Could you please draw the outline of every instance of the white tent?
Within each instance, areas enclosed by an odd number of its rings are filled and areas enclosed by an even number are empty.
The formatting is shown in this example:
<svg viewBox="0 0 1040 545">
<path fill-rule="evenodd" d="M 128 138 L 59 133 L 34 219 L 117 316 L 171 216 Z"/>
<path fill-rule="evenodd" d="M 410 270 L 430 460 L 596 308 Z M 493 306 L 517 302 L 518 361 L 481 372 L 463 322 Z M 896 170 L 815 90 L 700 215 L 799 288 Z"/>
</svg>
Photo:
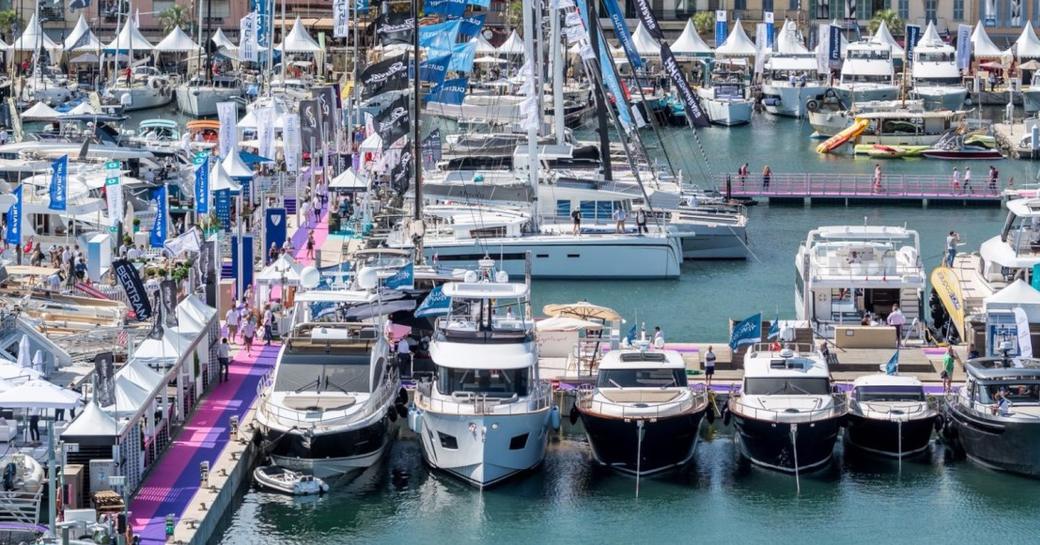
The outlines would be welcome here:
<svg viewBox="0 0 1040 545">
<path fill-rule="evenodd" d="M 737 19 L 730 34 L 723 43 L 715 51 L 715 57 L 754 57 L 757 53 L 755 45 L 747 35 L 742 26 L 741 21 Z"/>
<path fill-rule="evenodd" d="M 175 308 L 176 317 L 181 328 L 201 332 L 206 328 L 216 313 L 217 310 L 207 305 L 195 295 L 190 295 L 182 300 Z"/>
<path fill-rule="evenodd" d="M 0 393 L 0 407 L 11 408 L 40 409 L 73 409 L 81 405 L 81 398 L 79 394 L 73 391 L 59 387 L 47 381 L 38 379 L 27 381 L 4 392 Z"/>
<path fill-rule="evenodd" d="M 105 46 L 106 52 L 115 51 L 127 51 L 132 50 L 136 52 L 151 51 L 154 47 L 141 33 L 137 27 L 133 18 L 128 18 L 126 22 L 116 38 Z"/>
<path fill-rule="evenodd" d="M 1031 21 L 1027 20 L 1026 24 L 1020 36 L 1009 50 L 1014 56 L 1014 57 L 1020 61 L 1027 59 L 1040 59 L 1040 41 L 1032 25 Z"/>
<path fill-rule="evenodd" d="M 660 44 L 654 39 L 640 22 L 637 26 L 635 31 L 632 35 L 632 44 L 637 53 L 642 57 L 660 57 Z"/>
<path fill-rule="evenodd" d="M 796 23 L 790 20 L 786 20 L 776 40 L 776 49 L 778 53 L 791 55 L 810 54 L 810 51 L 805 46 L 799 36 Z"/>
<path fill-rule="evenodd" d="M 35 380 L 42 379 L 42 373 L 34 369 L 21 367 L 13 362 L 5 361 L 0 361 L 0 379 L 9 383 L 14 384 L 31 380 Z"/>
<path fill-rule="evenodd" d="M 51 39 L 47 35 L 42 29 L 40 24 L 35 14 L 33 14 L 23 33 L 12 44 L 10 48 L 16 51 L 34 51 L 39 48 L 50 50 L 56 49 L 60 50 L 62 46 Z"/>
<path fill-rule="evenodd" d="M 699 35 L 691 20 L 687 20 L 685 28 L 681 34 L 671 46 L 672 53 L 677 57 L 711 56 L 712 49 Z"/>
<path fill-rule="evenodd" d="M 277 46 L 278 51 L 284 50 L 287 53 L 319 53 L 323 51 L 320 45 L 314 40 L 303 26 L 300 18 L 297 17 L 292 28 L 282 43 Z"/>
<path fill-rule="evenodd" d="M 157 392 L 160 386 L 164 383 L 164 379 L 162 375 L 148 366 L 144 360 L 133 359 L 116 372 L 116 377 L 123 377 L 129 380 L 143 389 L 150 392 Z"/>
<path fill-rule="evenodd" d="M 56 120 L 61 114 L 43 102 L 38 102 L 20 114 L 23 121 L 47 121 Z"/>
<path fill-rule="evenodd" d="M 948 47 L 952 49 L 952 46 L 950 46 L 943 41 L 936 28 L 934 22 L 929 22 L 929 23 L 915 47 L 931 47 L 933 48 Z"/>
<path fill-rule="evenodd" d="M 982 21 L 979 21 L 974 30 L 971 39 L 973 46 L 973 55 L 976 59 L 989 58 L 995 58 L 999 59 L 1002 55 L 1002 51 L 993 43 L 984 28 Z"/>
<path fill-rule="evenodd" d="M 166 327 L 161 339 L 148 338 L 141 342 L 132 356 L 132 360 L 139 360 L 154 368 L 166 368 L 175 365 L 191 346 L 192 341 Z"/>
<path fill-rule="evenodd" d="M 213 192 L 225 189 L 228 189 L 234 192 L 238 192 L 242 190 L 242 186 L 231 179 L 224 167 L 218 162 L 214 162 L 209 175 L 210 191 Z"/>
<path fill-rule="evenodd" d="M 237 150 L 233 150 L 220 162 L 228 176 L 235 178 L 250 178 L 256 175 L 254 171 L 242 161 L 240 154 Z"/>
<path fill-rule="evenodd" d="M 374 132 L 366 138 L 361 144 L 360 149 L 361 152 L 369 152 L 378 153 L 382 151 L 382 140 L 378 133 Z"/>
<path fill-rule="evenodd" d="M 1040 323 L 1040 292 L 1021 279 L 1017 279 L 1011 284 L 984 299 L 984 310 L 988 312 L 995 310 L 1011 310 L 1016 307 L 1020 307 L 1025 311 L 1030 323 Z"/>
<path fill-rule="evenodd" d="M 892 59 L 905 59 L 905 50 L 895 39 L 888 28 L 886 23 L 882 20 L 877 30 L 871 40 L 872 43 L 877 43 L 891 46 Z"/>
<path fill-rule="evenodd" d="M 160 52 L 173 52 L 182 53 L 198 51 L 200 48 L 179 26 L 175 26 L 175 28 L 155 46 L 154 50 Z"/>
<path fill-rule="evenodd" d="M 63 43 L 65 51 L 95 51 L 100 47 L 100 43 L 98 39 L 90 29 L 85 19 L 84 11 L 81 10 L 79 18 L 75 26 L 66 38 Z"/>
<path fill-rule="evenodd" d="M 363 179 L 355 175 L 352 169 L 347 169 L 332 180 L 329 185 L 329 188 L 336 189 L 367 189 L 367 182 Z"/>
<path fill-rule="evenodd" d="M 61 115 L 65 116 L 92 115 L 97 114 L 97 113 L 88 101 L 84 101 L 79 104 L 70 110 Z"/>
<path fill-rule="evenodd" d="M 132 416 L 148 404 L 154 399 L 154 394 L 126 377 L 117 376 L 114 381 L 114 404 L 103 408 L 105 411 L 118 417 L 127 416 Z"/>
<path fill-rule="evenodd" d="M 255 130 L 257 127 L 257 122 L 254 112 L 251 108 L 239 121 L 236 126 L 238 129 L 248 129 Z M 284 108 L 279 107 L 277 102 L 275 106 L 276 116 L 274 124 L 275 129 L 280 130 L 284 128 Z M 242 144 L 240 141 L 240 147 Z"/>
<path fill-rule="evenodd" d="M 496 52 L 499 54 L 512 55 L 522 55 L 525 51 L 524 45 L 522 40 L 518 35 L 515 29 L 514 29 L 506 41 L 496 48 Z"/>
<path fill-rule="evenodd" d="M 126 422 L 120 423 L 112 416 L 93 403 L 88 403 L 81 414 L 62 432 L 62 437 L 110 437 L 119 435 L 124 429 Z"/>
<path fill-rule="evenodd" d="M 485 55 L 497 53 L 497 49 L 480 34 L 478 33 L 474 39 L 477 41 L 476 52 L 477 55 Z"/>
<path fill-rule="evenodd" d="M 211 39 L 214 44 L 219 48 L 225 48 L 231 50 L 237 50 L 238 46 L 228 38 L 222 29 L 218 29 Z"/>
<path fill-rule="evenodd" d="M 280 255 L 277 260 L 267 266 L 256 275 L 255 281 L 259 284 L 263 284 L 278 285 L 282 284 L 289 285 L 298 285 L 300 281 L 303 267 L 290 256 L 286 253 Z"/>
</svg>

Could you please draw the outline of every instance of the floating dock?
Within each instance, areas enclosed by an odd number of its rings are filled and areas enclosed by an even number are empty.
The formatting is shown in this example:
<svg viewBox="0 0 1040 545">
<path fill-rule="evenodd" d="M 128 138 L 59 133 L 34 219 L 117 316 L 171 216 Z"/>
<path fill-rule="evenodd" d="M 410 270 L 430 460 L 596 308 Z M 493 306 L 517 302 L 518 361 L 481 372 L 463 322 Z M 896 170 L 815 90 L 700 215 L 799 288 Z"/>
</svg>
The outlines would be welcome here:
<svg viewBox="0 0 1040 545">
<path fill-rule="evenodd" d="M 1004 183 L 998 183 L 996 188 L 988 187 L 983 168 L 969 190 L 954 187 L 950 175 L 924 175 L 882 174 L 880 187 L 875 186 L 872 173 L 861 174 L 811 173 L 772 173 L 766 181 L 759 172 L 743 177 L 733 174 L 716 174 L 713 179 L 718 192 L 737 198 L 764 198 L 768 200 L 839 203 L 890 201 L 919 202 L 925 205 L 931 202 L 954 203 L 967 205 L 972 204 L 1001 205 Z"/>
</svg>

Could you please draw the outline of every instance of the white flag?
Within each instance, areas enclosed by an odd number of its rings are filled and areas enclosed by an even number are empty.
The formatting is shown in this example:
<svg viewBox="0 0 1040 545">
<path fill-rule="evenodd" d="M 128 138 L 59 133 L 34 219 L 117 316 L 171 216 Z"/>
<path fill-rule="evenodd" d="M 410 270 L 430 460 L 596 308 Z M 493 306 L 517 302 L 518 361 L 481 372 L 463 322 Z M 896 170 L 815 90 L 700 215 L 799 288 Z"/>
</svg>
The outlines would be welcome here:
<svg viewBox="0 0 1040 545">
<path fill-rule="evenodd" d="M 259 155 L 268 159 L 275 159 L 274 129 L 275 117 L 275 110 L 271 107 L 266 107 L 262 108 L 254 108 L 253 112 L 256 119 L 259 144 Z"/>
<path fill-rule="evenodd" d="M 165 243 L 165 248 L 172 257 L 176 257 L 185 252 L 199 252 L 201 247 L 201 242 L 197 230 L 192 228 L 174 239 L 168 239 Z"/>
<path fill-rule="evenodd" d="M 295 173 L 299 171 L 301 156 L 301 148 L 300 119 L 299 114 L 285 114 L 283 133 L 284 156 L 287 168 L 289 172 Z"/>
<path fill-rule="evenodd" d="M 334 27 L 333 36 L 337 38 L 347 37 L 349 33 L 349 25 L 348 4 L 347 0 L 333 0 L 333 11 Z"/>
<path fill-rule="evenodd" d="M 221 158 L 224 158 L 235 149 L 237 137 L 237 104 L 233 102 L 217 102 L 217 108 L 218 118 L 220 123 L 219 136 L 219 153 Z"/>
<path fill-rule="evenodd" d="M 258 50 L 257 15 L 254 11 L 242 18 L 240 22 L 240 43 L 239 56 L 241 60 L 249 62 L 257 62 L 258 58 Z"/>
</svg>

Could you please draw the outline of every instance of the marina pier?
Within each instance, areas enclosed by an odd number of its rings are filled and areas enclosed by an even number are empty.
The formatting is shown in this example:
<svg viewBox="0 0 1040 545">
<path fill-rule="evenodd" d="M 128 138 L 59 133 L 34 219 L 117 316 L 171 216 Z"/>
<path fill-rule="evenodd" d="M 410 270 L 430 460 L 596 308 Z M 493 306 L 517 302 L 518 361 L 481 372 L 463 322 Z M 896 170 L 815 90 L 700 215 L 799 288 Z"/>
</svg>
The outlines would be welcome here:
<svg viewBox="0 0 1040 545">
<path fill-rule="evenodd" d="M 911 174 L 883 174 L 878 185 L 872 174 L 823 172 L 815 173 L 784 173 L 772 173 L 764 179 L 763 174 L 753 173 L 746 176 L 730 174 L 715 174 L 713 180 L 719 191 L 735 198 L 765 199 L 772 201 L 801 201 L 825 203 L 856 203 L 886 201 L 907 203 L 918 202 L 925 206 L 929 203 L 999 206 L 1003 199 L 1003 184 L 999 183 L 994 187 L 984 180 L 975 180 L 969 189 L 954 185 L 950 176 Z"/>
</svg>

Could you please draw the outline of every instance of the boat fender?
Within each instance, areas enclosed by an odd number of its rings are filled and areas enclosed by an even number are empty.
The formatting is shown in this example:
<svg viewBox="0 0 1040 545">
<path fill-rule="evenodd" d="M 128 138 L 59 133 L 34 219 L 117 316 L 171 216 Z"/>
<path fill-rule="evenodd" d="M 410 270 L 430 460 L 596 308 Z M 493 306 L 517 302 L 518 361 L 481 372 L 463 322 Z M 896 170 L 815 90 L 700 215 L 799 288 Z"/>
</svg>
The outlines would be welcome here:
<svg viewBox="0 0 1040 545">
<path fill-rule="evenodd" d="M 398 414 L 396 410 L 395 409 L 391 407 L 388 411 L 387 415 L 391 422 L 396 422 L 398 418 Z"/>
<path fill-rule="evenodd" d="M 938 433 L 942 432 L 945 426 L 945 419 L 942 414 L 938 414 L 935 419 L 933 424 L 936 432 Z"/>
<path fill-rule="evenodd" d="M 394 407 L 395 410 L 398 415 L 403 418 L 407 417 L 409 411 L 407 406 L 398 402 Z"/>
<path fill-rule="evenodd" d="M 575 402 L 572 406 L 569 415 L 569 420 L 571 425 L 575 425 L 579 418 L 580 414 L 577 408 L 577 403 Z"/>
<path fill-rule="evenodd" d="M 709 406 L 707 411 L 706 412 L 706 418 L 709 424 L 714 424 L 714 423 L 716 419 L 715 409 L 710 406 Z"/>
<path fill-rule="evenodd" d="M 402 387 L 399 391 L 397 397 L 397 404 L 407 404 L 409 401 L 409 397 L 406 389 Z"/>
<path fill-rule="evenodd" d="M 412 406 L 410 411 L 409 409 L 407 420 L 409 429 L 414 433 L 421 434 L 422 428 L 422 412 Z"/>
<path fill-rule="evenodd" d="M 815 100 L 810 100 L 806 102 L 806 109 L 810 112 L 814 112 L 818 111 L 819 107 L 819 103 Z"/>
<path fill-rule="evenodd" d="M 722 420 L 724 425 L 729 427 L 731 420 L 732 416 L 727 406 L 724 405 L 722 409 Z"/>
<path fill-rule="evenodd" d="M 553 405 L 550 411 L 550 422 L 552 426 L 553 430 L 559 430 L 561 425 L 561 417 L 560 410 L 558 405 Z"/>
</svg>

